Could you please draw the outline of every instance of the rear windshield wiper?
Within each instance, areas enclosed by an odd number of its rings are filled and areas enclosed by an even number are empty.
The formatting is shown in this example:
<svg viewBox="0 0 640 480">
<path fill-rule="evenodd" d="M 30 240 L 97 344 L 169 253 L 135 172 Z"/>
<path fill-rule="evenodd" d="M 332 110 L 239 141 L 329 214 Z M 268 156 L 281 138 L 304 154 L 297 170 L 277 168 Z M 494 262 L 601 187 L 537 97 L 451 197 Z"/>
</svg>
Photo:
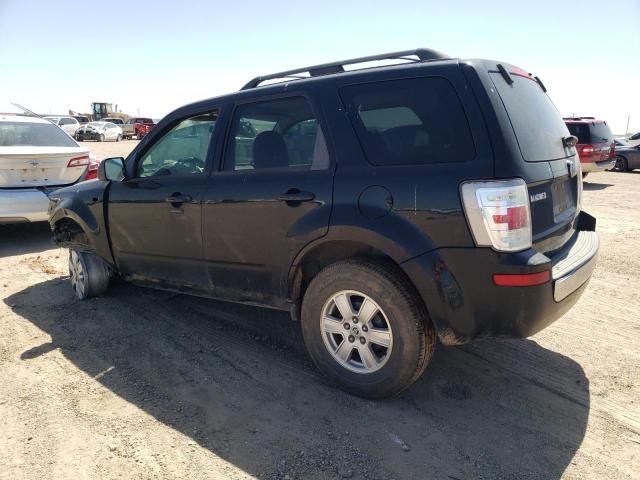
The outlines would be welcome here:
<svg viewBox="0 0 640 480">
<path fill-rule="evenodd" d="M 534 77 L 536 81 L 540 86 L 545 93 L 547 92 L 547 90 L 544 84 L 538 76 L 536 76 Z"/>
</svg>

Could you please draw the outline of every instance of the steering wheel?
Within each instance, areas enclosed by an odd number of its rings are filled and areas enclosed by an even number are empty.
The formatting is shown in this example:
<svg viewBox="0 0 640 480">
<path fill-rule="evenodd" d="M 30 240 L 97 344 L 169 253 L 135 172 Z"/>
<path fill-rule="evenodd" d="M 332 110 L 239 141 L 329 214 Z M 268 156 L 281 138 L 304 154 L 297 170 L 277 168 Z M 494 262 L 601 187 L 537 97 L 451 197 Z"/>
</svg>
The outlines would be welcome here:
<svg viewBox="0 0 640 480">
<path fill-rule="evenodd" d="M 201 159 L 192 155 L 191 157 L 187 157 L 177 160 L 172 169 L 176 169 L 178 171 L 187 171 L 190 173 L 200 172 L 204 171 L 205 166 L 205 162 Z"/>
</svg>

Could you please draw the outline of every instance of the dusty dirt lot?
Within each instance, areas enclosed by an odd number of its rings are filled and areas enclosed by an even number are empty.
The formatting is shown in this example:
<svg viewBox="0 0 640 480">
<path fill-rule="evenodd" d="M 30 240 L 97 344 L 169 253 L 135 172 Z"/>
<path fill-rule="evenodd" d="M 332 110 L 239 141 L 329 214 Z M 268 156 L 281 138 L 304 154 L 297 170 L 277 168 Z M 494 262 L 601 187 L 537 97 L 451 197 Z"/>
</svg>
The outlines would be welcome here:
<svg viewBox="0 0 640 480">
<path fill-rule="evenodd" d="M 279 313 L 159 292 L 119 283 L 106 296 L 84 302 L 75 301 L 66 280 L 66 252 L 51 246 L 47 225 L 0 226 L 0 479 L 162 478 L 363 479 L 640 479 L 640 172 L 591 174 L 585 186 L 584 208 L 597 216 L 602 242 L 599 264 L 585 296 L 569 314 L 532 339 L 507 341 L 488 340 L 459 348 L 440 348 L 423 378 L 400 398 L 376 402 L 357 399 L 326 385 L 305 355 L 298 326 Z M 90 144 L 97 156 L 111 156 L 133 147 L 135 141 L 116 144 Z"/>
</svg>

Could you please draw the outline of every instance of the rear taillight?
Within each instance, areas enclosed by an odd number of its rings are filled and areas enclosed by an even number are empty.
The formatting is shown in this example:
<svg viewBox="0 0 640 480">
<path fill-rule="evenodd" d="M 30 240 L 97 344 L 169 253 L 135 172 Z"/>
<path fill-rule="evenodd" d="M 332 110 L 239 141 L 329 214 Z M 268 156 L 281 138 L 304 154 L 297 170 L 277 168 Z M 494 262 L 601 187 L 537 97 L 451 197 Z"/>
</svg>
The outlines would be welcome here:
<svg viewBox="0 0 640 480">
<path fill-rule="evenodd" d="M 89 155 L 84 155 L 82 156 L 74 157 L 69 160 L 67 167 L 73 167 L 84 166 L 89 165 L 90 161 L 90 159 Z"/>
<path fill-rule="evenodd" d="M 531 218 L 528 191 L 526 184 L 521 178 L 503 181 L 467 182 L 461 185 L 462 202 L 475 241 L 478 246 L 488 246 L 498 251 L 509 252 L 524 250 L 532 246 L 532 235 Z"/>
<path fill-rule="evenodd" d="M 89 180 L 97 178 L 97 173 L 99 165 L 99 163 L 94 161 L 92 161 L 89 165 L 86 176 L 85 175 L 85 180 Z"/>
<path fill-rule="evenodd" d="M 609 154 L 608 158 L 611 159 L 615 159 L 616 155 L 615 154 L 615 143 L 611 143 L 610 147 Z"/>
<path fill-rule="evenodd" d="M 591 161 L 591 158 L 594 153 L 594 149 L 593 145 L 589 144 L 587 144 L 579 146 L 578 151 L 579 156 L 581 161 Z"/>
</svg>

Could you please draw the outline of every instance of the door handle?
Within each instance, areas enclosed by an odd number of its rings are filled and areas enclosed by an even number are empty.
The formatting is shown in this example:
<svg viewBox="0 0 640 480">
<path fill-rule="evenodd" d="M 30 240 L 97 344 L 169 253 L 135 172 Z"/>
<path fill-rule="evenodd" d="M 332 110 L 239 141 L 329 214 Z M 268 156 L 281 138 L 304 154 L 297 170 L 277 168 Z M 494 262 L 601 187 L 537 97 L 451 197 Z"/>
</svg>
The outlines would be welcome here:
<svg viewBox="0 0 640 480">
<path fill-rule="evenodd" d="M 165 202 L 170 203 L 175 207 L 179 206 L 180 204 L 187 203 L 192 201 L 192 197 L 188 195 L 183 195 L 180 193 L 174 193 L 166 198 L 165 197 Z"/>
<path fill-rule="evenodd" d="M 296 188 L 293 188 L 282 194 L 278 198 L 278 200 L 288 202 L 302 202 L 311 201 L 315 199 L 315 195 L 310 192 L 302 191 Z"/>
</svg>

